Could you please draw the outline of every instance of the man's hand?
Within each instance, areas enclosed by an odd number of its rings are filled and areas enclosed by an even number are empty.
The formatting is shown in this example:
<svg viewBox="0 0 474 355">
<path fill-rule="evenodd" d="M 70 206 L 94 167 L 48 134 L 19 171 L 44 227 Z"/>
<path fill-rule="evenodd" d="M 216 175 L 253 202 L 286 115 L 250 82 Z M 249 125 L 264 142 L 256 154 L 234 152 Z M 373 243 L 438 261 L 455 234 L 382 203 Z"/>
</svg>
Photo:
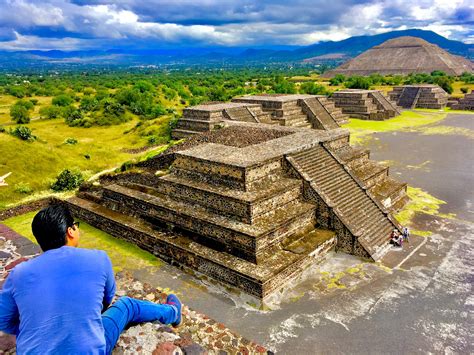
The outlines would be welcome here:
<svg viewBox="0 0 474 355">
<path fill-rule="evenodd" d="M 2 176 L 0 176 L 0 186 L 8 186 L 8 185 L 5 181 L 6 178 L 11 175 L 11 172 L 8 173 Z"/>
</svg>

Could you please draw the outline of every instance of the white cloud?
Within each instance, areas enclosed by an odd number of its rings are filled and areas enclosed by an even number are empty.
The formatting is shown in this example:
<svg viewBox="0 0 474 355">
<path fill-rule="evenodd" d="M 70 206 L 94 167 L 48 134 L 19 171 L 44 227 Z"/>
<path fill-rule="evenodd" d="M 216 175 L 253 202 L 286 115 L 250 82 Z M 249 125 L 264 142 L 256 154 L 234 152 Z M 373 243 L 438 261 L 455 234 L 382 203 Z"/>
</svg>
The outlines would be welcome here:
<svg viewBox="0 0 474 355">
<path fill-rule="evenodd" d="M 92 47 L 94 44 L 90 40 L 86 40 L 74 38 L 44 38 L 36 36 L 24 35 L 15 32 L 16 38 L 15 40 L 0 42 L 0 49 L 3 50 L 56 50 L 70 51 L 75 49 Z"/>
</svg>

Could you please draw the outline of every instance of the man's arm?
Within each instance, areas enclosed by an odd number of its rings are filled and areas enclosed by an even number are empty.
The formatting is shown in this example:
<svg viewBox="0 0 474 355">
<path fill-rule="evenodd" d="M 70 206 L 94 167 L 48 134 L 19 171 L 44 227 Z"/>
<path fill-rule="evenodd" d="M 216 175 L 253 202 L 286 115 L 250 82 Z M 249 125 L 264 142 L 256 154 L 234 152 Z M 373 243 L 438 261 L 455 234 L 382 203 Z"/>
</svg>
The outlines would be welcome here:
<svg viewBox="0 0 474 355">
<path fill-rule="evenodd" d="M 17 306 L 15 301 L 13 297 L 13 270 L 7 278 L 0 293 L 0 330 L 10 334 L 17 334 L 19 327 L 19 314 Z"/>
<path fill-rule="evenodd" d="M 116 289 L 116 286 L 114 274 L 111 261 L 109 257 L 105 253 L 106 261 L 106 275 L 107 275 L 104 293 L 103 306 L 103 311 L 104 311 L 108 308 L 112 301 L 114 297 Z"/>
</svg>

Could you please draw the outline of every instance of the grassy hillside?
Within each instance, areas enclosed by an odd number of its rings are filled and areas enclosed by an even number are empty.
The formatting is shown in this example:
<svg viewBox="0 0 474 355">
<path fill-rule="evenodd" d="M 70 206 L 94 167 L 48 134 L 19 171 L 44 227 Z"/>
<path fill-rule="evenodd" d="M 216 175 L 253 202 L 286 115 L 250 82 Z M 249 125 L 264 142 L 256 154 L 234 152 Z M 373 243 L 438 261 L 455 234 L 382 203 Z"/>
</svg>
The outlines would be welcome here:
<svg viewBox="0 0 474 355">
<path fill-rule="evenodd" d="M 160 134 L 165 134 L 171 117 L 165 116 L 146 123 L 145 128 L 135 128 L 140 119 L 136 118 L 123 124 L 110 126 L 94 126 L 89 128 L 75 127 L 70 127 L 61 119 L 50 120 L 34 119 L 27 125 L 37 137 L 36 141 L 30 142 L 21 140 L 7 133 L 9 129 L 17 126 L 10 121 L 9 115 L 3 107 L 0 113 L 0 122 L 4 123 L 7 132 L 0 134 L 0 176 L 11 171 L 12 175 L 7 179 L 9 186 L 0 188 L 0 208 L 5 208 L 26 199 L 30 199 L 46 193 L 51 193 L 49 186 L 56 176 L 63 170 L 67 168 L 80 170 L 86 178 L 101 171 L 119 166 L 123 162 L 140 156 L 140 154 L 127 153 L 127 149 L 147 147 L 148 139 L 144 134 L 147 129 Z M 15 101 L 15 98 L 0 96 L 0 103 L 7 104 Z M 77 140 L 77 144 L 72 145 L 65 142 L 68 137 Z M 43 98 L 46 103 L 48 98 Z"/>
</svg>

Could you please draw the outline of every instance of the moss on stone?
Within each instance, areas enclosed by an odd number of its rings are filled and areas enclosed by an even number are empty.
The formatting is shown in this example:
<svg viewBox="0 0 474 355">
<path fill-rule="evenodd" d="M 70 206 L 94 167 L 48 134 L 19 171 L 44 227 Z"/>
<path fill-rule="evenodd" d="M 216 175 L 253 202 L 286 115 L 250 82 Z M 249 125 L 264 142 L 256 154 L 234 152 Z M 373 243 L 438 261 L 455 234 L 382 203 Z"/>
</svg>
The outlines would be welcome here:
<svg viewBox="0 0 474 355">
<path fill-rule="evenodd" d="M 158 258 L 132 244 L 115 238 L 110 235 L 95 228 L 81 221 L 80 229 L 81 233 L 80 247 L 91 249 L 100 249 L 106 251 L 111 259 L 114 266 L 114 271 L 117 272 L 124 269 L 131 270 L 148 267 L 158 267 L 163 264 Z M 33 218 L 37 211 L 10 218 L 2 222 L 4 224 L 35 243 L 37 243 L 31 231 L 31 223 Z"/>
<path fill-rule="evenodd" d="M 369 137 L 369 136 L 376 132 L 410 131 L 418 131 L 420 127 L 422 127 L 440 122 L 448 115 L 445 111 L 433 110 L 433 112 L 417 110 L 418 111 L 403 111 L 399 116 L 383 121 L 375 121 L 355 119 L 351 119 L 348 124 L 343 125 L 343 127 L 349 129 L 351 133 L 351 144 L 362 145 Z"/>
<path fill-rule="evenodd" d="M 400 212 L 396 216 L 397 220 L 403 225 L 409 225 L 415 215 L 419 213 L 446 218 L 455 218 L 455 214 L 448 214 L 440 213 L 439 208 L 440 210 L 441 205 L 446 204 L 446 202 L 435 197 L 426 192 L 419 188 L 415 188 L 409 186 L 407 190 L 407 194 L 411 200 L 406 207 Z M 418 232 L 426 235 L 427 231 L 418 231 Z"/>
</svg>

